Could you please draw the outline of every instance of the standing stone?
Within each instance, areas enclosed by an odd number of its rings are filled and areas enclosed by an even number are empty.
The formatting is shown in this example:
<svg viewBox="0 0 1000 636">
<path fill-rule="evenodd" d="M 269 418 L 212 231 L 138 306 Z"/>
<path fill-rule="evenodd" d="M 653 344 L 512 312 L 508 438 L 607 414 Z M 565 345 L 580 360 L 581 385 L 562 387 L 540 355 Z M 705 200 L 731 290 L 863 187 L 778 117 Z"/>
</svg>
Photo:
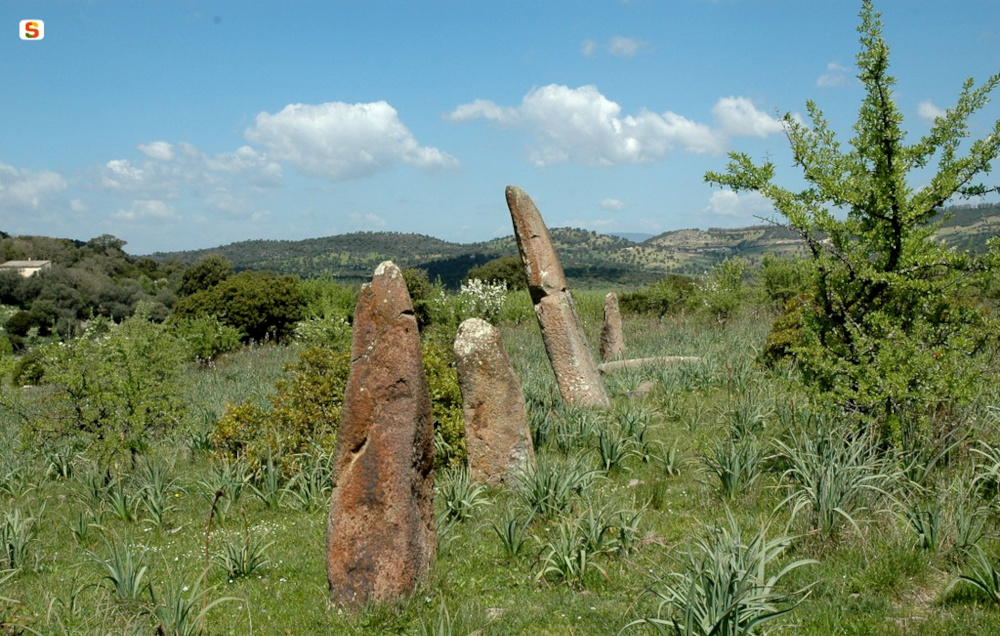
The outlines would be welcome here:
<svg viewBox="0 0 1000 636">
<path fill-rule="evenodd" d="M 334 483 L 327 533 L 327 569 L 331 603 L 352 606 L 389 600 L 412 593 L 428 572 L 436 551 L 433 505 L 433 424 L 428 387 L 422 363 L 420 342 L 411 300 L 399 268 L 387 260 L 378 266 L 371 282 L 362 287 L 355 311 L 350 371 L 344 399 L 334 461 Z"/>
<path fill-rule="evenodd" d="M 556 378 L 562 399 L 570 405 L 608 407 L 610 402 L 567 288 L 566 278 L 551 241 L 550 235 L 535 204 L 525 192 L 516 186 L 507 186 L 506 199 L 512 217 L 516 241 L 525 270 L 529 291 L 540 326 L 545 347 Z"/>
<path fill-rule="evenodd" d="M 622 319 L 617 294 L 612 291 L 606 295 L 604 302 L 604 317 L 600 339 L 600 354 L 602 361 L 620 359 L 624 358 L 625 354 Z"/>
<path fill-rule="evenodd" d="M 500 333 L 492 324 L 477 318 L 469 318 L 460 325 L 454 343 L 459 383 L 462 394 L 468 464 L 472 478 L 481 483 L 498 484 L 535 461 L 525 402 L 521 385 L 502 343 Z"/>
</svg>

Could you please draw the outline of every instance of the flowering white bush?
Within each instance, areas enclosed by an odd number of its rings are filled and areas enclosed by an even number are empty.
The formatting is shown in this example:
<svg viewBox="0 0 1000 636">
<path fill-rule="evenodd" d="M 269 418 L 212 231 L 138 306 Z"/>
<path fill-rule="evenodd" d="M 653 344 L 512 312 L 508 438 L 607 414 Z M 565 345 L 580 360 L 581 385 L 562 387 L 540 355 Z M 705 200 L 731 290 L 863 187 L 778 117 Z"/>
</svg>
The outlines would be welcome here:
<svg viewBox="0 0 1000 636">
<path fill-rule="evenodd" d="M 504 283 L 492 283 L 476 279 L 472 279 L 461 285 L 459 293 L 461 312 L 463 318 L 474 317 L 481 318 L 490 322 L 496 322 L 504 308 L 507 297 L 507 289 Z"/>
</svg>

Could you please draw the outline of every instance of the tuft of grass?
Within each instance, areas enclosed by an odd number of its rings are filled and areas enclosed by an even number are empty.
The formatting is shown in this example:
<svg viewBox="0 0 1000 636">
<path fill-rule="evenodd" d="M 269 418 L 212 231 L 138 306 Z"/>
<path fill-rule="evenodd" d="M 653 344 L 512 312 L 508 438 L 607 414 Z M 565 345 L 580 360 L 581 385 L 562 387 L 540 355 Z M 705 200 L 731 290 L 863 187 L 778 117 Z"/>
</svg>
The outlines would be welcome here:
<svg viewBox="0 0 1000 636">
<path fill-rule="evenodd" d="M 147 600 L 143 597 L 151 597 L 151 590 L 149 582 L 145 578 L 148 568 L 143 564 L 141 555 L 136 552 L 133 547 L 119 540 L 111 542 L 104 538 L 104 550 L 107 556 L 102 556 L 88 549 L 87 553 L 101 569 L 103 573 L 102 579 L 109 582 L 111 591 L 117 600 L 128 603 L 132 603 Z"/>
<path fill-rule="evenodd" d="M 460 522 L 472 518 L 477 510 L 488 502 L 485 496 L 486 487 L 473 481 L 469 470 L 465 466 L 445 472 L 437 485 L 437 498 L 444 504 L 443 515 L 446 520 Z"/>
<path fill-rule="evenodd" d="M 756 633 L 757 627 L 791 611 L 801 603 L 808 593 L 808 586 L 791 592 L 779 592 L 778 583 L 793 570 L 818 562 L 810 559 L 796 560 L 777 569 L 779 559 L 792 542 L 792 537 L 782 536 L 770 540 L 766 538 L 767 526 L 763 527 L 747 541 L 742 538 L 742 529 L 733 514 L 727 510 L 728 526 L 715 526 L 689 543 L 682 571 L 655 577 L 653 592 L 660 600 L 656 614 L 639 618 L 626 626 L 646 625 L 654 628 L 657 633 L 678 636 L 742 636 Z"/>
</svg>

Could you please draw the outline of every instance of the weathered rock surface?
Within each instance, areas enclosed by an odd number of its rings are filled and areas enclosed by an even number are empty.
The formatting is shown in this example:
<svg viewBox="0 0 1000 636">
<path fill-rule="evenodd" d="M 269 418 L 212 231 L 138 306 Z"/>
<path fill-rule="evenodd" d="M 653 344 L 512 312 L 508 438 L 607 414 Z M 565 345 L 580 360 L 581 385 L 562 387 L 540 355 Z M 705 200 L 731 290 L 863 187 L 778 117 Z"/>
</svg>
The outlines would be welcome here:
<svg viewBox="0 0 1000 636">
<path fill-rule="evenodd" d="M 512 218 L 516 240 L 526 275 L 529 291 L 540 326 L 548 357 L 553 368 L 562 399 L 570 404 L 580 406 L 608 407 L 610 402 L 567 288 L 566 278 L 552 243 L 549 232 L 536 206 L 527 194 L 517 186 L 507 186 L 506 199 Z"/>
<path fill-rule="evenodd" d="M 462 394 L 468 464 L 472 478 L 478 482 L 494 484 L 505 482 L 512 475 L 535 461 L 525 402 L 520 381 L 516 374 L 501 340 L 500 332 L 491 324 L 478 318 L 471 318 L 460 324 L 454 345 L 459 383 Z"/>
<path fill-rule="evenodd" d="M 427 575 L 436 551 L 433 505 L 433 424 L 428 387 L 423 368 L 418 330 L 411 301 L 400 270 L 389 261 L 377 267 L 371 282 L 362 287 L 354 315 L 351 367 L 344 400 L 334 460 L 334 484 L 327 533 L 327 570 L 331 601 L 338 605 L 355 605 L 390 600 L 411 593 Z"/>
<path fill-rule="evenodd" d="M 616 293 L 612 291 L 605 296 L 604 305 L 604 316 L 600 338 L 600 354 L 602 361 L 622 359 L 625 355 L 625 349 L 622 318 Z"/>
</svg>

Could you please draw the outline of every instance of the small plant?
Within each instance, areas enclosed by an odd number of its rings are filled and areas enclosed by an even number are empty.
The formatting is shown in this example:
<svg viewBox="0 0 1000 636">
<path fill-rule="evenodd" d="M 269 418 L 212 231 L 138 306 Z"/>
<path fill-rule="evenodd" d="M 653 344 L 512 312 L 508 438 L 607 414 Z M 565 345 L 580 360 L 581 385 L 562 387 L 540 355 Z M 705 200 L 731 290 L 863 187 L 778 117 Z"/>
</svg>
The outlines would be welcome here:
<svg viewBox="0 0 1000 636">
<path fill-rule="evenodd" d="M 929 552 L 936 552 L 940 544 L 942 531 L 942 505 L 938 499 L 928 500 L 917 499 L 909 502 L 905 505 L 902 513 L 907 522 L 909 527 L 915 534 L 920 548 Z"/>
<path fill-rule="evenodd" d="M 528 535 L 526 534 L 527 528 L 532 519 L 530 515 L 523 519 L 516 512 L 508 510 L 498 523 L 492 522 L 492 528 L 500 540 L 505 555 L 513 559 L 517 558 L 522 551 L 527 541 Z"/>
<path fill-rule="evenodd" d="M 198 488 L 207 501 L 214 504 L 213 512 L 223 524 L 229 509 L 240 500 L 244 488 L 249 484 L 251 477 L 247 464 L 241 460 L 230 461 L 222 460 L 213 463 L 208 478 L 198 481 Z M 221 500 L 216 501 L 216 495 L 219 491 L 223 494 Z"/>
<path fill-rule="evenodd" d="M 583 467 L 579 460 L 565 463 L 558 463 L 540 458 L 535 464 L 529 467 L 516 477 L 518 492 L 533 514 L 545 519 L 552 519 L 568 509 L 574 497 L 591 484 L 596 476 L 596 472 Z"/>
<path fill-rule="evenodd" d="M 128 523 L 136 520 L 138 509 L 140 502 L 133 494 L 123 479 L 119 478 L 115 478 L 109 485 L 105 493 L 105 499 L 109 512 L 122 521 Z"/>
<path fill-rule="evenodd" d="M 766 536 L 767 526 L 763 527 L 748 541 L 743 541 L 741 528 L 732 513 L 727 511 L 728 526 L 713 526 L 702 536 L 689 543 L 683 570 L 657 578 L 653 591 L 661 600 L 656 615 L 640 618 L 625 626 L 650 625 L 659 633 L 677 636 L 748 636 L 755 634 L 758 626 L 793 610 L 807 595 L 808 587 L 787 593 L 778 592 L 777 585 L 789 572 L 817 561 L 806 559 L 793 561 L 771 575 L 777 561 L 792 542 L 792 537 L 783 536 L 768 540 Z"/>
<path fill-rule="evenodd" d="M 320 448 L 316 448 L 313 453 L 301 454 L 299 464 L 301 468 L 289 481 L 283 491 L 293 499 L 295 507 L 302 511 L 312 512 L 328 504 L 329 494 L 332 488 L 332 463 L 333 455 Z"/>
<path fill-rule="evenodd" d="M 167 513 L 174 508 L 169 504 L 171 491 L 176 490 L 176 480 L 169 476 L 169 468 L 163 463 L 150 459 L 145 459 L 140 462 L 137 474 L 140 483 L 139 494 L 141 503 L 148 513 L 148 518 L 154 525 L 159 526 L 163 525 Z"/>
<path fill-rule="evenodd" d="M 718 479 L 719 492 L 727 499 L 732 499 L 746 492 L 762 475 L 766 453 L 765 446 L 750 434 L 737 438 L 731 435 L 712 443 L 702 461 L 707 471 Z"/>
<path fill-rule="evenodd" d="M 990 601 L 995 604 L 1000 604 L 1000 573 L 986 554 L 981 548 L 975 545 L 975 549 L 969 552 L 968 559 L 970 567 L 961 575 L 950 583 L 945 592 L 947 593 L 959 583 L 964 582 L 971 584 L 987 595 Z"/>
<path fill-rule="evenodd" d="M 77 514 L 67 525 L 76 541 L 79 543 L 83 543 L 89 535 L 91 528 L 95 527 L 100 528 L 100 515 L 86 509 Z"/>
<path fill-rule="evenodd" d="M 195 636 L 202 633 L 204 619 L 209 610 L 222 603 L 240 600 L 233 597 L 220 598 L 210 601 L 206 599 L 209 589 L 202 593 L 197 582 L 189 586 L 183 580 L 177 579 L 169 582 L 161 596 L 154 600 L 155 605 L 151 614 L 156 624 L 156 634 L 164 636 Z"/>
<path fill-rule="evenodd" d="M 28 546 L 37 538 L 38 528 L 38 521 L 44 512 L 44 503 L 39 510 L 32 516 L 25 515 L 19 508 L 4 512 L 4 518 L 0 525 L 0 568 L 11 569 L 21 568 L 26 562 Z"/>
<path fill-rule="evenodd" d="M 111 591 L 118 600 L 124 602 L 135 602 L 143 600 L 143 596 L 151 593 L 149 582 L 144 580 L 147 568 L 142 562 L 141 556 L 134 552 L 133 547 L 119 541 L 112 543 L 104 539 L 106 558 L 91 551 L 87 552 L 104 572 L 103 579 L 109 581 Z"/>
<path fill-rule="evenodd" d="M 587 545 L 586 541 L 578 534 L 576 522 L 569 519 L 562 519 L 558 526 L 558 535 L 542 545 L 542 551 L 546 554 L 540 558 L 541 565 L 535 576 L 535 580 L 552 579 L 572 585 L 582 585 L 585 575 L 593 568 L 607 576 L 605 571 L 593 561 L 596 554 Z"/>
<path fill-rule="evenodd" d="M 448 472 L 437 487 L 437 495 L 444 505 L 443 515 L 448 519 L 456 521 L 464 521 L 472 517 L 477 509 L 488 502 L 484 495 L 486 487 L 473 481 L 468 468 L 462 467 Z"/>
<path fill-rule="evenodd" d="M 257 473 L 254 480 L 249 485 L 251 490 L 265 505 L 268 509 L 277 510 L 279 507 L 284 494 L 284 490 L 281 485 L 281 473 L 280 464 L 275 463 L 273 456 L 269 455 L 266 462 Z"/>
<path fill-rule="evenodd" d="M 61 444 L 49 450 L 45 453 L 45 457 L 48 464 L 47 470 L 47 474 L 52 477 L 58 479 L 67 479 L 72 476 L 74 468 L 74 461 L 77 455 L 76 451 L 68 444 Z"/>
<path fill-rule="evenodd" d="M 805 508 L 811 513 L 811 526 L 827 535 L 835 534 L 842 519 L 858 529 L 854 516 L 864 508 L 869 499 L 877 495 L 886 496 L 886 488 L 898 475 L 879 455 L 872 434 L 848 435 L 828 424 L 821 423 L 815 430 L 792 432 L 789 444 L 779 440 L 776 444 L 791 466 L 782 474 L 791 491 L 783 503 L 793 502 L 792 517 Z"/>
<path fill-rule="evenodd" d="M 259 569 L 267 565 L 270 561 L 265 553 L 275 542 L 266 542 L 262 539 L 251 534 L 244 511 L 243 515 L 244 525 L 243 535 L 235 537 L 223 545 L 222 552 L 216 555 L 216 559 L 226 571 L 230 579 L 249 576 Z"/>
<path fill-rule="evenodd" d="M 603 470 L 608 473 L 612 473 L 626 470 L 625 463 L 629 458 L 639 455 L 635 443 L 632 438 L 628 437 L 613 429 L 605 429 L 598 433 L 595 449 L 599 457 Z"/>
</svg>

